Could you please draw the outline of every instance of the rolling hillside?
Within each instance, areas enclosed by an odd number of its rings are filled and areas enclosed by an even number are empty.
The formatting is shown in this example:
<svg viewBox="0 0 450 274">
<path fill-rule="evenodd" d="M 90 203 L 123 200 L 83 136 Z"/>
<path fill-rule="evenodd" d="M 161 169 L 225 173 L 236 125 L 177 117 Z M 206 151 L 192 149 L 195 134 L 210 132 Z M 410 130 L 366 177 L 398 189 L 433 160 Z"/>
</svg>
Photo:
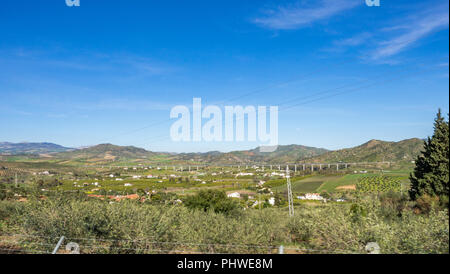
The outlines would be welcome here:
<svg viewBox="0 0 450 274">
<path fill-rule="evenodd" d="M 340 162 L 361 162 L 390 161 L 394 162 L 415 160 L 423 147 L 423 141 L 416 138 L 395 142 L 389 142 L 377 140 L 373 140 L 356 147 L 332 151 L 321 148 L 317 148 L 298 145 L 281 145 L 275 152 L 261 153 L 258 148 L 247 150 L 227 152 L 212 151 L 204 153 L 172 153 L 154 152 L 132 146 L 120 146 L 109 144 L 102 144 L 80 149 L 71 149 L 48 143 L 29 143 L 13 146 L 9 143 L 0 143 L 1 150 L 9 154 L 17 154 L 32 153 L 27 157 L 39 157 L 35 154 L 40 154 L 44 157 L 67 161 L 94 163 L 126 162 L 135 163 L 168 163 L 177 164 L 194 163 L 207 164 L 211 163 L 220 164 L 272 163 L 319 162 L 325 163 Z"/>
<path fill-rule="evenodd" d="M 402 161 L 410 161 L 415 160 L 417 156 L 423 148 L 423 140 L 416 138 L 408 139 L 397 142 L 391 142 L 376 140 L 372 140 L 356 147 L 327 152 L 319 156 L 312 157 L 307 160 L 313 162 L 366 162 L 389 161 L 395 162 Z"/>
<path fill-rule="evenodd" d="M 296 162 L 306 158 L 320 155 L 327 152 L 328 150 L 320 148 L 308 147 L 300 145 L 286 145 L 284 146 L 279 146 L 275 152 L 265 153 L 261 153 L 258 148 L 250 150 L 236 151 L 225 153 L 215 151 L 204 153 L 185 153 L 176 155 L 176 158 L 187 161 L 193 159 L 193 161 L 202 162 L 211 162 L 223 164 L 234 163 L 256 163 L 260 162 L 271 163 L 277 163 Z"/>
<path fill-rule="evenodd" d="M 120 146 L 109 144 L 99 144 L 99 145 L 71 151 L 58 153 L 53 156 L 58 159 L 75 160 L 93 162 L 108 162 L 122 160 L 146 160 L 158 154 L 144 149 L 131 146 Z"/>
</svg>

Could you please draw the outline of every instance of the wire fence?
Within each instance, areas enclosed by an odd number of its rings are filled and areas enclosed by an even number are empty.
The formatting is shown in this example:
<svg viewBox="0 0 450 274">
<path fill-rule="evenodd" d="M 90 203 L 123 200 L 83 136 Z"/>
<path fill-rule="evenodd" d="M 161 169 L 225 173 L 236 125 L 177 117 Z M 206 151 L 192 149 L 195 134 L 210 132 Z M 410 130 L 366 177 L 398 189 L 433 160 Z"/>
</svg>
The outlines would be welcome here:
<svg viewBox="0 0 450 274">
<path fill-rule="evenodd" d="M 5 254 L 51 254 L 60 239 L 64 239 L 63 243 L 57 253 L 60 254 L 77 253 L 86 254 L 94 254 L 98 253 L 107 254 L 281 254 L 354 254 L 367 253 L 362 250 L 330 249 L 319 249 L 305 248 L 298 246 L 280 244 L 280 245 L 229 243 L 203 243 L 181 242 L 157 241 L 153 238 L 123 239 L 80 237 L 55 237 L 40 235 L 18 234 L 0 234 L 0 253 Z M 77 246 L 77 251 L 70 250 L 72 246 Z"/>
</svg>

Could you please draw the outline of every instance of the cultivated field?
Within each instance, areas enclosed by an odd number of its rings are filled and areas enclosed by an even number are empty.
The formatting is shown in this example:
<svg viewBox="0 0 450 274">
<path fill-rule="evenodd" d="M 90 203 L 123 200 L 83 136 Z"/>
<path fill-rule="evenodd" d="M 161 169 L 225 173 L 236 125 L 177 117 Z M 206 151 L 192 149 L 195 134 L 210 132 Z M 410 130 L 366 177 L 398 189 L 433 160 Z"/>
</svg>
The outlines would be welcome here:
<svg viewBox="0 0 450 274">
<path fill-rule="evenodd" d="M 79 166 L 48 162 L 0 162 L 1 181 L 0 222 L 0 248 L 1 252 L 38 253 L 51 251 L 59 237 L 65 236 L 66 240 L 78 243 L 83 253 L 276 253 L 280 245 L 284 245 L 286 253 L 365 253 L 364 247 L 369 242 L 375 241 L 379 244 L 383 253 L 448 253 L 448 211 L 439 209 L 426 211 L 426 214 L 415 211 L 414 206 L 406 197 L 406 181 L 407 171 L 398 169 L 384 170 L 378 168 L 307 171 L 290 172 L 294 199 L 295 213 L 293 217 L 288 216 L 285 170 L 276 168 L 213 166 L 189 167 L 157 165 L 113 166 Z M 322 200 L 297 199 L 297 196 L 318 192 Z M 217 196 L 220 192 L 225 193 L 222 199 Z"/>
</svg>

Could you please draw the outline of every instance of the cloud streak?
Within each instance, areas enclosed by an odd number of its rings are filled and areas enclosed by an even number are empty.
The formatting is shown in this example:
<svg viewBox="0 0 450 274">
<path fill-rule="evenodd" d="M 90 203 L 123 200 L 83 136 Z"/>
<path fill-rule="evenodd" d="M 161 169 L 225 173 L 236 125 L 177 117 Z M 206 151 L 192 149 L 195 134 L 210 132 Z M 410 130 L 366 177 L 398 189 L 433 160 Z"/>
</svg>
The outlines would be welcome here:
<svg viewBox="0 0 450 274">
<path fill-rule="evenodd" d="M 300 8 L 298 3 L 295 7 L 279 7 L 276 9 L 267 11 L 267 15 L 264 17 L 257 18 L 253 20 L 254 23 L 269 29 L 279 30 L 296 29 L 308 26 L 315 22 L 328 19 L 342 12 L 353 8 L 361 4 L 361 1 L 348 0 L 321 0 L 315 2 L 315 5 L 311 6 L 301 5 Z"/>
<path fill-rule="evenodd" d="M 397 54 L 408 48 L 421 39 L 433 33 L 449 27 L 449 23 L 448 2 L 447 4 L 437 8 L 423 12 L 407 19 L 404 23 L 396 26 L 384 29 L 385 32 L 400 30 L 400 33 L 389 39 L 379 42 L 377 48 L 371 53 L 371 58 L 375 60 L 386 58 Z"/>
<path fill-rule="evenodd" d="M 366 43 L 369 38 L 371 38 L 372 35 L 371 34 L 367 32 L 363 32 L 352 37 L 335 41 L 334 44 L 339 47 L 345 47 L 358 46 L 363 44 Z"/>
</svg>

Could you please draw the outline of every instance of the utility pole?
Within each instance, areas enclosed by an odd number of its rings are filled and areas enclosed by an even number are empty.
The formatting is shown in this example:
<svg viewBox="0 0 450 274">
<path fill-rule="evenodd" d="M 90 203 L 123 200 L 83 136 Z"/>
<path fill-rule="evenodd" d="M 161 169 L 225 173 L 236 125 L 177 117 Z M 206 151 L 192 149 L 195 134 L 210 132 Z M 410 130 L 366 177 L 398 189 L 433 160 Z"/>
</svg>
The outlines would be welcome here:
<svg viewBox="0 0 450 274">
<path fill-rule="evenodd" d="M 291 186 L 291 182 L 290 180 L 289 169 L 287 165 L 286 170 L 287 185 L 288 193 L 288 197 L 289 211 L 289 215 L 291 218 L 294 214 L 293 200 Z"/>
<path fill-rule="evenodd" d="M 17 173 L 15 173 L 15 186 L 17 189 L 18 184 Z"/>
<path fill-rule="evenodd" d="M 261 195 L 259 192 L 258 196 L 258 200 L 259 210 L 261 210 Z"/>
</svg>

